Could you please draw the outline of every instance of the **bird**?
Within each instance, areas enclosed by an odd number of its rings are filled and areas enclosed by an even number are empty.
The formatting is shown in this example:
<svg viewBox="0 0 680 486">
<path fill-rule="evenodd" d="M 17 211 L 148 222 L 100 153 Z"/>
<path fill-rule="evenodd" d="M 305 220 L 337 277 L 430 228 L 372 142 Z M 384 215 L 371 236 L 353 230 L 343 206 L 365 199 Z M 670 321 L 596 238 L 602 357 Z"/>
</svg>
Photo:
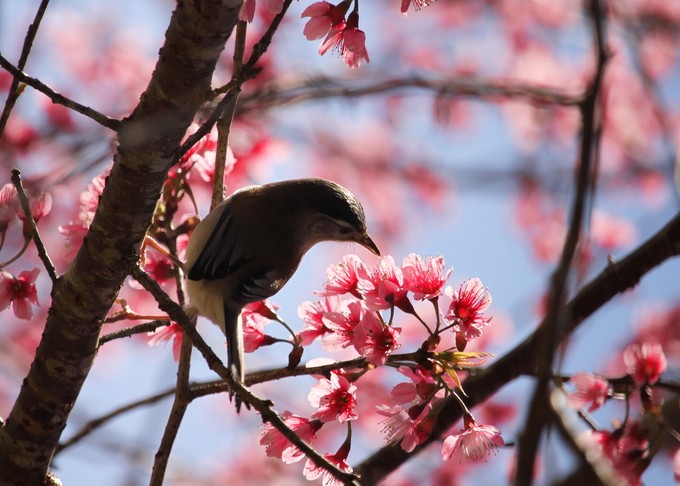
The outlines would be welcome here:
<svg viewBox="0 0 680 486">
<path fill-rule="evenodd" d="M 245 305 L 267 299 L 277 293 L 295 273 L 304 254 L 315 244 L 325 241 L 355 242 L 379 257 L 380 251 L 368 234 L 363 207 L 353 193 L 335 182 L 319 178 L 304 178 L 245 187 L 236 191 L 214 208 L 194 229 L 189 239 L 185 255 L 186 286 L 191 305 L 198 314 L 206 317 L 219 326 L 227 340 L 228 369 L 233 380 L 244 383 L 243 332 L 240 314 Z M 235 409 L 240 410 L 240 402 L 237 396 Z"/>
</svg>

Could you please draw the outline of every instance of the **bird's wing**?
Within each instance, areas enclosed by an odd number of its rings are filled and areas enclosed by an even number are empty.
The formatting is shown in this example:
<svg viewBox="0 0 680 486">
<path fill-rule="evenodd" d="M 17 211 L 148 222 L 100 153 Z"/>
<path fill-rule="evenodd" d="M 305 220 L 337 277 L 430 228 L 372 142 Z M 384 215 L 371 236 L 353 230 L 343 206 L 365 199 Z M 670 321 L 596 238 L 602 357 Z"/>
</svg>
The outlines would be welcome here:
<svg viewBox="0 0 680 486">
<path fill-rule="evenodd" d="M 192 280 L 211 279 L 219 279 L 231 274 L 241 265 L 249 259 L 243 246 L 239 241 L 238 232 L 234 227 L 230 201 L 224 207 L 214 228 L 204 247 L 188 273 L 188 278 Z"/>
<path fill-rule="evenodd" d="M 237 300 L 244 303 L 251 303 L 260 301 L 268 298 L 277 293 L 282 285 L 275 277 L 272 269 L 260 271 L 248 276 L 236 290 Z"/>
</svg>

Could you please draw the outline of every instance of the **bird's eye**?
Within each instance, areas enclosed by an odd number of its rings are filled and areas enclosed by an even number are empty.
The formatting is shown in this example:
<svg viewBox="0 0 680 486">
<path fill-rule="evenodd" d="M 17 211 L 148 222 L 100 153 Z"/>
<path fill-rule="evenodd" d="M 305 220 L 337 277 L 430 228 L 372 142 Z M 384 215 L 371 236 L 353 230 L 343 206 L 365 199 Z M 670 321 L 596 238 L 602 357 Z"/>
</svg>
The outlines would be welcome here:
<svg viewBox="0 0 680 486">
<path fill-rule="evenodd" d="M 339 229 L 339 234 L 342 236 L 350 236 L 352 233 L 353 235 L 353 230 L 351 228 L 343 226 L 340 226 Z"/>
</svg>

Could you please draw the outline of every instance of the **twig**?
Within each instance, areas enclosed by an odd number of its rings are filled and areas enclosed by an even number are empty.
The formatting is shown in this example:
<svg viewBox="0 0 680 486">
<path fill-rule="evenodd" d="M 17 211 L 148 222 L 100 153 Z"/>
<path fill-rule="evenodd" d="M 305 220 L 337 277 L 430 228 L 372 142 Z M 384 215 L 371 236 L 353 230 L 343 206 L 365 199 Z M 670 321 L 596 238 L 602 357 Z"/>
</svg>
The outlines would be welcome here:
<svg viewBox="0 0 680 486">
<path fill-rule="evenodd" d="M 342 471 L 311 447 L 288 427 L 283 420 L 273 409 L 270 402 L 259 398 L 234 380 L 225 366 L 203 339 L 189 320 L 181 307 L 169 298 L 157 282 L 156 282 L 139 267 L 135 267 L 131 275 L 148 291 L 154 296 L 161 310 L 165 312 L 182 327 L 185 337 L 188 337 L 196 348 L 203 356 L 210 369 L 219 375 L 229 385 L 230 391 L 238 396 L 242 402 L 249 404 L 260 413 L 263 422 L 268 422 L 295 446 L 318 465 L 332 473 L 334 477 L 349 484 L 358 480 L 355 475 Z"/>
<path fill-rule="evenodd" d="M 21 172 L 17 169 L 13 169 L 11 178 L 12 182 L 16 188 L 21 205 L 25 215 L 26 220 L 30 228 L 32 237 L 37 249 L 40 258 L 49 276 L 53 283 L 57 282 L 58 278 L 56 271 L 48 255 L 39 233 L 35 220 L 31 212 L 29 201 L 21 181 Z"/>
<path fill-rule="evenodd" d="M 546 318 L 546 329 L 538 357 L 539 374 L 524 428 L 519 441 L 515 481 L 515 485 L 528 486 L 532 484 L 535 470 L 534 465 L 542 433 L 551 416 L 549 398 L 550 377 L 560 329 L 564 328 L 571 317 L 564 312 L 568 280 L 572 264 L 580 238 L 587 205 L 594 186 L 593 158 L 596 145 L 596 108 L 607 57 L 604 34 L 604 15 L 599 0 L 591 0 L 589 5 L 591 18 L 593 25 L 597 64 L 595 76 L 581 105 L 582 137 L 579 164 L 575 177 L 576 192 L 571 213 L 571 217 L 560 260 L 551 280 Z"/>
<path fill-rule="evenodd" d="M 20 69 L 14 66 L 5 58 L 0 53 L 0 66 L 10 73 L 14 78 L 15 81 L 20 81 L 42 93 L 52 100 L 53 103 L 62 105 L 91 119 L 103 126 L 117 132 L 122 125 L 120 121 L 103 114 L 87 106 L 83 105 L 56 92 L 40 81 L 27 75 Z"/>
<path fill-rule="evenodd" d="M 22 70 L 25 66 L 42 19 L 50 0 L 42 0 L 39 6 L 33 21 L 29 27 L 26 35 L 18 63 L 18 70 Z M 2 137 L 8 120 L 12 110 L 21 93 L 19 86 L 20 80 L 14 77 L 12 81 L 2 114 L 0 116 L 0 140 Z"/>
<path fill-rule="evenodd" d="M 237 76 L 232 77 L 231 81 L 225 85 L 213 91 L 213 95 L 226 94 L 219 102 L 208 118 L 199 128 L 196 132 L 189 137 L 176 151 L 174 157 L 174 163 L 178 162 L 200 139 L 209 133 L 212 128 L 222 115 L 224 111 L 233 101 L 244 82 L 255 77 L 259 74 L 260 70 L 256 65 L 260 58 L 265 53 L 269 46 L 277 29 L 291 4 L 293 0 L 284 0 L 281 11 L 275 16 L 268 29 L 259 41 L 254 46 L 250 57 L 247 62 L 239 71 Z"/>
<path fill-rule="evenodd" d="M 76 444 L 85 437 L 111 420 L 127 412 L 134 410 L 143 406 L 152 405 L 175 394 L 176 387 L 171 388 L 137 401 L 132 402 L 128 404 L 115 409 L 108 413 L 99 417 L 89 421 L 77 432 L 67 440 L 57 446 L 55 453 L 56 454 Z"/>
<path fill-rule="evenodd" d="M 100 337 L 99 342 L 99 347 L 110 341 L 126 337 L 130 337 L 137 334 L 145 333 L 154 331 L 158 328 L 169 325 L 169 319 L 167 320 L 156 320 L 144 323 L 112 332 Z"/>
<path fill-rule="evenodd" d="M 241 86 L 237 83 L 229 93 L 230 97 L 230 102 L 225 108 L 217 123 L 218 138 L 216 150 L 216 155 L 211 202 L 211 211 L 224 200 L 224 183 L 225 167 L 228 154 L 228 146 L 231 129 L 238 100 L 241 90 Z M 242 67 L 246 40 L 247 24 L 245 21 L 238 21 L 236 28 L 236 35 L 233 60 L 233 72 L 232 79 L 238 76 Z"/>
<path fill-rule="evenodd" d="M 278 28 L 293 0 L 284 0 L 281 11 L 275 16 L 267 30 L 260 39 L 254 46 L 251 55 L 248 60 L 239 71 L 239 76 L 226 85 L 215 90 L 214 93 L 215 95 L 229 92 L 233 87 L 234 82 L 241 84 L 247 79 L 246 76 L 251 76 L 255 75 L 260 72 L 256 67 L 257 63 L 266 52 L 273 39 L 274 34 Z"/>
<path fill-rule="evenodd" d="M 190 374 L 190 363 L 192 347 L 192 340 L 183 338 L 181 345 L 177 376 L 175 397 L 169 417 L 159 447 L 155 456 L 150 482 L 150 486 L 163 486 L 165 474 L 171 451 L 182 421 L 188 407 L 192 399 L 189 382 Z"/>
</svg>

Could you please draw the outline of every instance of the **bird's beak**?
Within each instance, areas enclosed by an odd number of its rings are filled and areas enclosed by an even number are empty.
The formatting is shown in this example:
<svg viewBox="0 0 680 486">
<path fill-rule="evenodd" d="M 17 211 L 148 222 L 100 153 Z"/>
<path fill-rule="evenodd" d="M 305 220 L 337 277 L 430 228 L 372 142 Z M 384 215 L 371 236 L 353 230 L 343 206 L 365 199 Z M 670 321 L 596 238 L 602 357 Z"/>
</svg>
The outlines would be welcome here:
<svg viewBox="0 0 680 486">
<path fill-rule="evenodd" d="M 377 246 L 368 235 L 369 234 L 364 234 L 362 238 L 357 242 L 377 256 L 380 256 L 380 252 Z"/>
</svg>

